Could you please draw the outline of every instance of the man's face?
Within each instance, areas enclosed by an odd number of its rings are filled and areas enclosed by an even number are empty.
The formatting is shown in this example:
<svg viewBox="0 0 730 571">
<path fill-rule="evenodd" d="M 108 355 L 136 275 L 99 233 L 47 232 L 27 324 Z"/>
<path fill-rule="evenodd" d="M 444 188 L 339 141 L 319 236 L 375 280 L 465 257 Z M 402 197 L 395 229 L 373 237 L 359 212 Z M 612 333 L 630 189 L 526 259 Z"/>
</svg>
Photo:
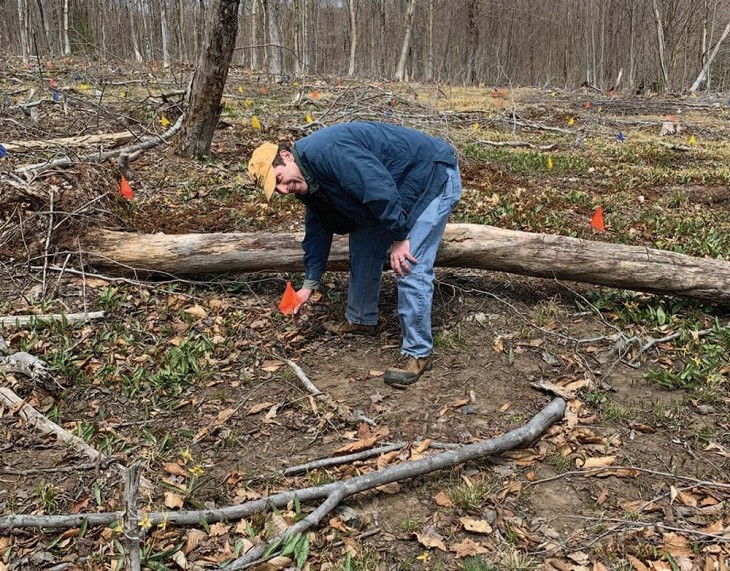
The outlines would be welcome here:
<svg viewBox="0 0 730 571">
<path fill-rule="evenodd" d="M 291 153 L 287 151 L 281 151 L 280 156 L 285 164 L 273 167 L 276 180 L 276 192 L 283 195 L 292 194 L 305 195 L 308 191 L 308 186 L 304 178 Z"/>
</svg>

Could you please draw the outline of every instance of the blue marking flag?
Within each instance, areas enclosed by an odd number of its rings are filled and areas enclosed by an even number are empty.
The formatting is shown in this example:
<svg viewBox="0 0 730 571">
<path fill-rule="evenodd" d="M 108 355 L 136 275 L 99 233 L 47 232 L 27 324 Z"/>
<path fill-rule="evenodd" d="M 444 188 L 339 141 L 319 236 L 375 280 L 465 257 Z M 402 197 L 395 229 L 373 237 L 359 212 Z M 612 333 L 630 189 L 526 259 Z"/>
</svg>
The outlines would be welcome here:
<svg viewBox="0 0 730 571">
<path fill-rule="evenodd" d="M 5 157 L 7 154 L 7 152 L 5 148 L 1 143 L 0 146 L 0 158 Z"/>
<path fill-rule="evenodd" d="M 58 91 L 54 89 L 53 92 L 53 98 L 54 102 L 58 102 L 60 98 L 59 92 Z"/>
<path fill-rule="evenodd" d="M 622 132 L 619 132 L 617 136 L 617 140 L 620 142 L 624 142 L 624 136 Z"/>
</svg>

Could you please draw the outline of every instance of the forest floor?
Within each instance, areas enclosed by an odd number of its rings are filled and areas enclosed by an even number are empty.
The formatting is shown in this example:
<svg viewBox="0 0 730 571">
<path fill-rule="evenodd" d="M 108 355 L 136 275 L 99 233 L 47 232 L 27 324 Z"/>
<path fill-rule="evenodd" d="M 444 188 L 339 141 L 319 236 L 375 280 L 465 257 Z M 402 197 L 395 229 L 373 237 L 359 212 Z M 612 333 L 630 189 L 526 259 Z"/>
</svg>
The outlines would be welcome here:
<svg viewBox="0 0 730 571">
<path fill-rule="evenodd" d="M 329 272 L 318 298 L 295 317 L 282 316 L 276 308 L 287 281 L 299 282 L 296 274 L 233 274 L 144 280 L 99 273 L 82 263 L 75 238 L 94 226 L 144 233 L 301 231 L 303 214 L 296 201 L 278 198 L 267 204 L 245 176 L 246 157 L 263 140 L 290 142 L 319 125 L 358 119 L 388 121 L 424 130 L 454 143 L 461 159 L 464 195 L 451 220 L 664 249 L 730 261 L 730 101 L 724 96 L 607 95 L 586 91 L 439 87 L 310 77 L 306 83 L 277 84 L 239 69 L 231 69 L 220 127 L 205 162 L 180 158 L 170 146 L 157 146 L 132 163 L 132 199 L 121 196 L 116 162 L 94 163 L 95 148 L 71 147 L 50 139 L 110 132 L 162 133 L 180 114 L 179 80 L 190 70 L 136 70 L 63 60 L 37 69 L 20 67 L 0 80 L 0 142 L 8 152 L 0 161 L 4 181 L 0 203 L 0 317 L 102 311 L 104 318 L 80 323 L 35 321 L 27 325 L 5 324 L 0 331 L 10 353 L 25 351 L 50 364 L 57 387 L 42 386 L 17 373 L 0 373 L 0 383 L 54 422 L 125 466 L 140 462 L 150 486 L 138 503 L 144 513 L 226 507 L 276 492 L 332 482 L 443 451 L 436 444 L 468 444 L 521 427 L 553 398 L 535 386 L 542 382 L 568 397 L 567 415 L 532 446 L 392 484 L 347 499 L 296 544 L 296 553 L 260 566 L 275 570 L 300 565 L 310 569 L 621 570 L 725 570 L 730 560 L 730 313 L 726 307 L 669 297 L 476 270 L 438 270 L 433 309 L 436 359 L 433 370 L 405 391 L 386 386 L 381 374 L 397 357 L 400 337 L 392 275 L 383 278 L 379 335 L 338 339 L 323 332 L 322 321 L 343 316 L 348 276 Z M 5 516 L 121 511 L 124 477 L 22 421 L 18 408 L 0 404 L 0 526 Z M 236 521 L 191 526 L 144 525 L 143 562 L 148 569 L 218 569 L 313 508 L 293 501 L 291 505 Z M 126 543 L 118 525 L 81 525 L 66 529 L 0 528 L 0 569 L 120 569 Z M 397 452 L 284 477 L 284 467 L 400 441 L 410 443 Z M 333 408 L 310 396 L 286 360 L 295 362 L 313 383 L 339 405 Z M 74 164 L 20 174 L 19 168 L 67 155 Z M 605 214 L 605 232 L 590 226 L 598 205 Z M 49 143 L 25 150 L 12 143 L 36 140 Z M 492 143 L 518 140 L 532 146 L 510 147 Z"/>
</svg>

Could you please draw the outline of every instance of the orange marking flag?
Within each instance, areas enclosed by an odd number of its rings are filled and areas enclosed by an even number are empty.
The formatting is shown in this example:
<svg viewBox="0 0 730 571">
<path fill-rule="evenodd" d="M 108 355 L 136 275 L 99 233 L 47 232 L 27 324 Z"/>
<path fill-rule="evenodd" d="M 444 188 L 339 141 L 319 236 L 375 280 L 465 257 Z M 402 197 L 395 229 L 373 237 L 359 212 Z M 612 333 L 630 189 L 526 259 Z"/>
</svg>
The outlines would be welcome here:
<svg viewBox="0 0 730 571">
<path fill-rule="evenodd" d="M 282 313 L 286 315 L 289 315 L 293 313 L 295 308 L 300 305 L 301 302 L 290 281 L 288 281 L 285 291 L 279 304 L 279 308 Z"/>
<path fill-rule="evenodd" d="M 130 200 L 132 199 L 134 194 L 130 185 L 124 176 L 122 174 L 120 184 L 120 192 L 125 199 Z"/>
<path fill-rule="evenodd" d="M 600 232 L 605 231 L 605 227 L 602 206 L 598 206 L 592 218 L 591 222 L 591 226 Z"/>
</svg>

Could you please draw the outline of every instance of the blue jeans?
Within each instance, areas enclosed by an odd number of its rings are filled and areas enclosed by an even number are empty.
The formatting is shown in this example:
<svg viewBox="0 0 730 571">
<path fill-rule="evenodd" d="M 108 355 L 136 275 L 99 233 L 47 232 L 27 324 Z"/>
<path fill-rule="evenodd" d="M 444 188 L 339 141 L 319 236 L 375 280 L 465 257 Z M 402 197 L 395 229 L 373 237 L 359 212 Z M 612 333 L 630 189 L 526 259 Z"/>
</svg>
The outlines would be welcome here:
<svg viewBox="0 0 730 571">
<path fill-rule="evenodd" d="M 419 262 L 411 265 L 413 271 L 402 278 L 397 277 L 398 311 L 403 340 L 400 353 L 412 357 L 424 357 L 431 354 L 433 347 L 431 328 L 431 313 L 433 293 L 434 263 L 439 244 L 451 211 L 458 202 L 462 191 L 459 167 L 447 167 L 448 179 L 441 192 L 429 205 L 417 220 L 409 235 L 411 253 Z M 346 319 L 351 323 L 373 325 L 378 323 L 378 304 L 382 271 L 391 243 L 388 233 L 379 227 L 359 227 L 349 234 L 350 274 Z"/>
</svg>

